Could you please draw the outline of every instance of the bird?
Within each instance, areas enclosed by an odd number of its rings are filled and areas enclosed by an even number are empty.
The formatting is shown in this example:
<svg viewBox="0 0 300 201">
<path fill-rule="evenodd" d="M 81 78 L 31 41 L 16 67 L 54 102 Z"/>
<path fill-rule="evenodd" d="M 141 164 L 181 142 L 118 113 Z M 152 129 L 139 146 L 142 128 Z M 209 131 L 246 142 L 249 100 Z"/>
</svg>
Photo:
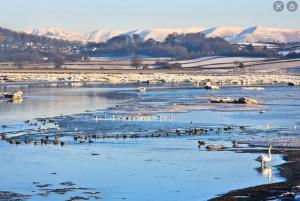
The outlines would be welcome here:
<svg viewBox="0 0 300 201">
<path fill-rule="evenodd" d="M 261 163 L 261 167 L 265 167 L 266 163 L 270 162 L 272 159 L 271 152 L 272 146 L 270 146 L 268 150 L 268 155 L 264 154 L 261 155 L 255 160 Z"/>
</svg>

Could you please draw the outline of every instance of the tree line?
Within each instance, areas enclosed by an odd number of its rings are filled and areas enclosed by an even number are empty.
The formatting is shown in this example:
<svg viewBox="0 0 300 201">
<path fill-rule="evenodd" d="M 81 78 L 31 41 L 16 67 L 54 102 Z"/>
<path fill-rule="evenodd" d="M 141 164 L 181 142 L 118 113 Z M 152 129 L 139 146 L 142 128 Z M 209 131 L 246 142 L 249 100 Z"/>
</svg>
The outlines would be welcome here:
<svg viewBox="0 0 300 201">
<path fill-rule="evenodd" d="M 207 38 L 204 34 L 200 33 L 178 34 L 173 33 L 167 36 L 165 40 L 161 42 L 153 39 L 144 40 L 137 34 L 132 36 L 124 35 L 113 37 L 106 42 L 96 43 L 88 43 L 87 46 L 88 55 L 95 56 L 107 55 L 122 56 L 128 56 L 134 54 L 142 54 L 155 57 L 167 57 L 174 58 L 179 60 L 184 59 L 190 59 L 208 56 L 222 55 L 223 56 L 242 56 L 265 57 L 277 57 L 278 55 L 276 51 L 265 48 L 256 48 L 251 45 L 241 49 L 238 45 L 230 43 L 219 37 L 213 38 Z"/>
</svg>

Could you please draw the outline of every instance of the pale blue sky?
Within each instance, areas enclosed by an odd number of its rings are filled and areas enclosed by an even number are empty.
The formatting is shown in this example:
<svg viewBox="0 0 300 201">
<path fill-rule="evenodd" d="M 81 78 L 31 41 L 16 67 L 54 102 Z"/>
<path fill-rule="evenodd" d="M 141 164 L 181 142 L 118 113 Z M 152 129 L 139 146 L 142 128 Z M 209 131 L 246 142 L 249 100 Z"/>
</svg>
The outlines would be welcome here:
<svg viewBox="0 0 300 201">
<path fill-rule="evenodd" d="M 21 30 L 29 28 L 48 26 L 63 27 L 75 31 L 83 33 L 99 29 L 108 30 L 126 30 L 138 28 L 158 28 L 163 27 L 174 28 L 196 26 L 207 28 L 218 26 L 238 26 L 247 27 L 255 25 L 264 26 L 288 28 L 300 28 L 300 10 L 293 13 L 286 10 L 280 13 L 273 11 L 273 4 L 275 0 L 146 0 L 47 0 L 0 0 L 0 26 L 17 30 Z M 283 0 L 286 4 L 289 0 Z M 296 0 L 299 5 L 300 0 Z"/>
</svg>

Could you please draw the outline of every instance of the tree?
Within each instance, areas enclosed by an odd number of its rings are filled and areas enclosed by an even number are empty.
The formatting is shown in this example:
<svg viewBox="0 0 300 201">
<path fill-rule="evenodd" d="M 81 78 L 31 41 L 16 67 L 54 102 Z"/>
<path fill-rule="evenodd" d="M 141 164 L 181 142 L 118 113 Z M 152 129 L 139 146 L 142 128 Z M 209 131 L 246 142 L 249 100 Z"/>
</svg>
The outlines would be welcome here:
<svg viewBox="0 0 300 201">
<path fill-rule="evenodd" d="M 22 68 L 23 66 L 23 61 L 21 60 L 17 60 L 16 59 L 15 64 L 18 68 Z"/>
<path fill-rule="evenodd" d="M 244 63 L 240 62 L 238 66 L 238 68 L 244 68 L 245 67 Z"/>
<path fill-rule="evenodd" d="M 171 63 L 171 68 L 181 68 L 182 66 L 182 64 L 177 62 L 172 64 Z"/>
<path fill-rule="evenodd" d="M 15 59 L 15 66 L 19 67 L 17 68 L 22 68 L 24 63 L 23 64 L 23 60 L 20 54 L 17 54 L 16 58 Z"/>
<path fill-rule="evenodd" d="M 65 63 L 65 58 L 62 56 L 57 56 L 54 58 L 54 62 L 55 68 L 61 68 L 63 64 L 64 66 Z"/>
<path fill-rule="evenodd" d="M 131 59 L 131 66 L 137 69 L 141 67 L 143 64 L 143 62 L 141 58 L 136 54 L 134 54 Z"/>
<path fill-rule="evenodd" d="M 233 63 L 236 69 L 237 68 L 244 68 L 245 67 L 244 63 L 243 63 L 239 61 L 234 61 Z"/>
</svg>

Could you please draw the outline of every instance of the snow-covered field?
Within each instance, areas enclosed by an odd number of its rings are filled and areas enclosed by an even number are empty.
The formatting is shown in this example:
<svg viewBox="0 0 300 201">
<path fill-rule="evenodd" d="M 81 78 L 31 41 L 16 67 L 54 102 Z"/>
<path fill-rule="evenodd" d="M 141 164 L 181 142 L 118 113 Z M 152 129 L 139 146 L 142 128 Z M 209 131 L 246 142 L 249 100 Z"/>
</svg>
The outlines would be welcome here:
<svg viewBox="0 0 300 201">
<path fill-rule="evenodd" d="M 90 57 L 91 61 L 129 61 L 133 58 L 130 56 L 114 56 L 110 57 Z M 165 57 L 152 57 L 145 55 L 140 55 L 138 56 L 144 60 L 151 61 L 165 60 L 163 61 L 167 60 L 171 60 L 171 58 Z"/>
<path fill-rule="evenodd" d="M 234 65 L 234 62 L 253 63 L 253 62 L 262 61 L 266 60 L 266 58 L 250 57 L 204 57 L 199 59 L 180 61 L 179 63 L 183 64 L 182 65 L 182 67 L 188 68 L 195 67 L 208 66 L 217 65 L 220 67 L 229 67 Z"/>
</svg>

